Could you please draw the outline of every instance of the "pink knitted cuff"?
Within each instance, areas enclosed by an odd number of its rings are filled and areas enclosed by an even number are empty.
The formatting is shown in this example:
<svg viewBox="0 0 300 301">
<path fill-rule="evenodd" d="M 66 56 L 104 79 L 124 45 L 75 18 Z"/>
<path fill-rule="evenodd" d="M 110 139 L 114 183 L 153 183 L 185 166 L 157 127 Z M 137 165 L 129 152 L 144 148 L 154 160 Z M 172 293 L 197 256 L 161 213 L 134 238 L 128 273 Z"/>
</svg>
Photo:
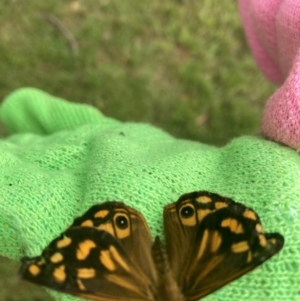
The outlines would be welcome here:
<svg viewBox="0 0 300 301">
<path fill-rule="evenodd" d="M 291 71 L 289 76 L 284 83 L 269 99 L 264 109 L 262 121 L 262 133 L 270 139 L 287 145 L 298 150 L 300 149 L 300 49 L 299 51 L 296 60 Z"/>
<path fill-rule="evenodd" d="M 269 80 L 276 83 L 282 83 L 288 75 L 292 66 L 300 44 L 300 0 L 239 0 L 239 11 L 245 30 L 246 36 L 254 57 L 259 67 Z"/>
<path fill-rule="evenodd" d="M 239 0 L 239 9 L 248 42 L 254 57 L 260 69 L 270 81 L 279 84 L 283 84 L 270 98 L 265 107 L 262 120 L 262 132 L 267 138 L 287 145 L 298 150 L 300 147 L 300 116 L 299 112 L 300 102 L 300 26 L 300 0 Z"/>
</svg>

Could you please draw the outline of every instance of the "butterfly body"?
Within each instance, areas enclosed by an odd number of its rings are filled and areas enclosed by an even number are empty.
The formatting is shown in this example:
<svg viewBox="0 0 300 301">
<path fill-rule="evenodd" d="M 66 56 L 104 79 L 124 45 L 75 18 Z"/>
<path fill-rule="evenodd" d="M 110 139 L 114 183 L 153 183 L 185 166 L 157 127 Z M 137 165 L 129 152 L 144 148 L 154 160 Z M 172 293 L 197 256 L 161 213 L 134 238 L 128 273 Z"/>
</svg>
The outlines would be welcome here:
<svg viewBox="0 0 300 301">
<path fill-rule="evenodd" d="M 40 257 L 24 258 L 20 273 L 23 279 L 60 291 L 92 300 L 102 301 L 106 300 L 127 301 L 196 301 L 250 271 L 277 253 L 282 248 L 284 240 L 281 234 L 264 232 L 258 215 L 251 209 L 230 199 L 204 191 L 182 195 L 178 201 L 165 207 L 164 212 L 164 225 L 166 237 L 166 246 L 157 237 L 153 243 L 149 228 L 142 214 L 120 202 L 107 202 L 93 206 L 83 215 L 75 219 L 71 226 L 45 248 Z"/>
<path fill-rule="evenodd" d="M 156 301 L 183 301 L 185 300 L 175 280 L 172 270 L 171 271 L 169 260 L 166 251 L 165 247 L 162 243 L 158 236 L 156 237 L 152 247 L 152 251 L 153 261 L 155 265 L 157 274 L 157 283 L 156 287 L 157 297 Z"/>
</svg>

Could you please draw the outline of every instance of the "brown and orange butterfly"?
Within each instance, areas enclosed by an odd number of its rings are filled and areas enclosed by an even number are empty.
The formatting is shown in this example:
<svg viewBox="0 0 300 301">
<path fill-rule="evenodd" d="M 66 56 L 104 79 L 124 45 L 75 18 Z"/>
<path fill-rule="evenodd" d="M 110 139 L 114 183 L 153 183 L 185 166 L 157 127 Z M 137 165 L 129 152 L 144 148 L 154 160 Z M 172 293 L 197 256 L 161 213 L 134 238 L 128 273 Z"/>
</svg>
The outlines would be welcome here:
<svg viewBox="0 0 300 301">
<path fill-rule="evenodd" d="M 123 301 L 136 300 L 192 301 L 200 299 L 252 270 L 280 251 L 284 243 L 284 237 L 277 233 L 265 233 L 258 216 L 253 210 L 228 198 L 204 191 L 200 191 L 182 195 L 178 201 L 164 207 L 164 225 L 166 240 L 166 247 L 157 236 L 153 242 L 149 228 L 142 214 L 121 202 L 107 202 L 93 206 L 83 215 L 75 219 L 72 225 L 45 248 L 41 256 L 31 258 L 23 257 L 20 272 L 22 278 L 58 291 L 92 300 L 105 301 L 119 300 Z"/>
</svg>

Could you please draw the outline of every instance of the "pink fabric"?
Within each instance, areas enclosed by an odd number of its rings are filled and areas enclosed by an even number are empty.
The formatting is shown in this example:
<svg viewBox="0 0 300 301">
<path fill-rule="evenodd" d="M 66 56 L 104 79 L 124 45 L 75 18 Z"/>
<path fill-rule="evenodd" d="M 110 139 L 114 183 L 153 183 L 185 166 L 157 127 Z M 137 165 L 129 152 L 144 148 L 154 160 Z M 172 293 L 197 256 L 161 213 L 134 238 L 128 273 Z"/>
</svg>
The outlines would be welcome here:
<svg viewBox="0 0 300 301">
<path fill-rule="evenodd" d="M 259 67 L 269 80 L 276 83 L 282 83 L 287 76 L 292 66 L 300 44 L 300 0 L 239 0 L 239 8 L 240 14 L 245 30 L 246 36 L 254 57 Z"/>
<path fill-rule="evenodd" d="M 262 121 L 262 132 L 264 135 L 272 140 L 283 143 L 298 150 L 300 149 L 300 55 L 297 55 L 297 59 L 294 64 L 292 69 L 290 75 L 285 82 L 269 99 L 264 109 Z"/>
<path fill-rule="evenodd" d="M 293 148 L 300 149 L 300 45 L 300 0 L 239 0 L 239 9 L 248 42 L 258 66 L 268 79 L 274 83 L 283 84 L 270 98 L 264 110 L 262 122 L 262 133 L 269 139 L 288 145 Z"/>
</svg>

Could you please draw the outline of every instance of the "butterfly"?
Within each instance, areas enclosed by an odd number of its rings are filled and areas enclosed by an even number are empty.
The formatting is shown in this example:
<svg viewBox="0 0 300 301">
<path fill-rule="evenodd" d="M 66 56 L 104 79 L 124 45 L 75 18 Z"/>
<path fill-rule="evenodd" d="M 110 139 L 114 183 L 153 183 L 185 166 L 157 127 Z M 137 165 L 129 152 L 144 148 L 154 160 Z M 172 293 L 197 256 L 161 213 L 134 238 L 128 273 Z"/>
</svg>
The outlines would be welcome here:
<svg viewBox="0 0 300 301">
<path fill-rule="evenodd" d="M 165 206 L 164 214 L 165 245 L 157 236 L 153 242 L 149 228 L 142 214 L 136 210 L 120 202 L 112 201 L 94 205 L 81 216 L 76 218 L 72 225 L 46 247 L 39 257 L 23 257 L 20 274 L 23 279 L 59 291 L 91 300 L 144 301 L 195 301 L 211 293 L 252 270 L 270 258 L 282 249 L 284 242 L 283 236 L 277 233 L 265 233 L 258 216 L 254 210 L 225 197 L 205 191 L 199 191 L 182 195 L 176 202 Z"/>
</svg>

